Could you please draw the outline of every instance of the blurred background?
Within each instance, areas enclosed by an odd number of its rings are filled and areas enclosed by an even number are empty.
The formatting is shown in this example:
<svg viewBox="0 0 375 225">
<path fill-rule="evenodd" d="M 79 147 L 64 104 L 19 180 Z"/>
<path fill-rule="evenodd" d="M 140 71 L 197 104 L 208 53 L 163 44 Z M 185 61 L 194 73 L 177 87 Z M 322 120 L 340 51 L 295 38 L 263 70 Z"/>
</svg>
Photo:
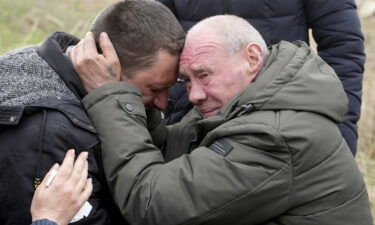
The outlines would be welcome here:
<svg viewBox="0 0 375 225">
<path fill-rule="evenodd" d="M 38 44 L 44 40 L 51 32 L 59 30 L 67 32 L 79 37 L 83 37 L 87 31 L 92 20 L 99 11 L 110 3 L 117 0 L 0 0 L 0 55 L 14 48 L 32 44 Z M 359 123 L 359 147 L 356 159 L 359 166 L 365 178 L 372 207 L 372 211 L 375 219 L 375 28 L 375 0 L 357 0 L 358 8 L 358 12 L 361 18 L 362 28 L 365 35 L 366 49 L 367 58 L 365 68 L 361 121 Z"/>
</svg>

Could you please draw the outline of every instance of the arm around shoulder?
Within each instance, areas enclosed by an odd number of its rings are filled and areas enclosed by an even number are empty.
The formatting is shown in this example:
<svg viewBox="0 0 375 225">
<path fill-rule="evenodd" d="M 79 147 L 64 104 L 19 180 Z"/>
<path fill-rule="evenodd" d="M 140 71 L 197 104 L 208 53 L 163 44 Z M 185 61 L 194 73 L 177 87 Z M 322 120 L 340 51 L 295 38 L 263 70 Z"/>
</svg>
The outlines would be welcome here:
<svg viewBox="0 0 375 225">
<path fill-rule="evenodd" d="M 160 151 L 153 143 L 147 128 L 147 119 L 145 109 L 138 95 L 128 90 L 120 93 L 108 86 L 113 91 L 112 95 L 103 92 L 91 93 L 84 102 L 90 116 L 98 131 L 99 137 L 102 142 L 102 154 L 106 177 L 115 200 L 125 218 L 132 224 L 161 224 L 165 225 L 180 224 L 202 224 L 209 221 L 215 224 L 227 224 L 231 222 L 237 224 L 257 224 L 274 216 L 274 212 L 278 212 L 286 207 L 288 193 L 290 186 L 290 165 L 288 151 L 284 151 L 279 157 L 267 157 L 263 162 L 253 161 L 268 155 L 265 151 L 253 148 L 245 144 L 228 139 L 235 149 L 226 158 L 203 146 L 194 149 L 190 155 L 184 155 L 166 164 Z M 253 132 L 259 133 L 258 126 Z M 264 171 L 264 168 L 272 168 L 272 170 Z M 255 152 L 261 155 L 254 155 L 250 152 Z"/>
</svg>

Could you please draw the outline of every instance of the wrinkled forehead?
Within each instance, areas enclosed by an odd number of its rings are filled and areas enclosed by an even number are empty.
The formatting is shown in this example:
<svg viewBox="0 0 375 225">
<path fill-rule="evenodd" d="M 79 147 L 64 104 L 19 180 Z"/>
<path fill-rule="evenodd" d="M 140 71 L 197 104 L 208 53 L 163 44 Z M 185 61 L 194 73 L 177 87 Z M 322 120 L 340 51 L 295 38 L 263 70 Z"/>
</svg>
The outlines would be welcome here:
<svg viewBox="0 0 375 225">
<path fill-rule="evenodd" d="M 180 69 L 186 69 L 197 63 L 202 63 L 208 60 L 213 59 L 216 55 L 224 52 L 224 47 L 220 39 L 214 35 L 210 34 L 202 34 L 200 35 L 188 36 L 185 42 L 184 48 L 181 54 L 179 63 Z"/>
</svg>

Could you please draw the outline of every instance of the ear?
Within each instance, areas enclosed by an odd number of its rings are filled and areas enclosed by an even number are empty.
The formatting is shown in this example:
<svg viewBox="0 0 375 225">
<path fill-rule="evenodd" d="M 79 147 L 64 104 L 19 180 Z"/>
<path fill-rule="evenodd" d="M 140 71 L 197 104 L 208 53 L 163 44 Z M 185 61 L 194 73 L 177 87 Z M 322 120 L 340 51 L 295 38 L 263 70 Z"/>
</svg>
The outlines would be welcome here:
<svg viewBox="0 0 375 225">
<path fill-rule="evenodd" d="M 250 68 L 250 73 L 253 74 L 254 74 L 254 78 L 257 76 L 263 65 L 264 59 L 263 53 L 261 48 L 258 44 L 254 43 L 251 43 L 246 46 L 245 51 L 246 57 L 248 61 Z"/>
</svg>

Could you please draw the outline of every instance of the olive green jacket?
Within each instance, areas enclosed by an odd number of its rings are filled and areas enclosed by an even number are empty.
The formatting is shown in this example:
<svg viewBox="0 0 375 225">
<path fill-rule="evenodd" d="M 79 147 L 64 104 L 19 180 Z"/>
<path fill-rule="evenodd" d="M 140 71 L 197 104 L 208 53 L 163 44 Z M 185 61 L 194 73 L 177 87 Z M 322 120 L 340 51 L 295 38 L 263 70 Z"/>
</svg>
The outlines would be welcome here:
<svg viewBox="0 0 375 225">
<path fill-rule="evenodd" d="M 160 113 L 147 114 L 142 102 L 139 89 L 129 83 L 121 82 L 105 85 L 90 93 L 84 100 L 84 104 L 98 131 L 102 145 L 105 174 L 115 200 L 123 215 L 131 224 L 160 225 L 204 224 L 221 225 L 261 224 L 270 225 L 282 224 L 289 225 L 366 225 L 373 224 L 370 212 L 367 193 L 362 176 L 350 152 L 337 127 L 346 114 L 347 100 L 340 81 L 331 68 L 317 56 L 311 53 L 309 48 L 301 42 L 293 43 L 282 42 L 272 48 L 271 54 L 255 82 L 250 84 L 221 109 L 220 114 L 203 120 L 194 108 L 180 123 L 164 129 L 160 125 Z"/>
</svg>

